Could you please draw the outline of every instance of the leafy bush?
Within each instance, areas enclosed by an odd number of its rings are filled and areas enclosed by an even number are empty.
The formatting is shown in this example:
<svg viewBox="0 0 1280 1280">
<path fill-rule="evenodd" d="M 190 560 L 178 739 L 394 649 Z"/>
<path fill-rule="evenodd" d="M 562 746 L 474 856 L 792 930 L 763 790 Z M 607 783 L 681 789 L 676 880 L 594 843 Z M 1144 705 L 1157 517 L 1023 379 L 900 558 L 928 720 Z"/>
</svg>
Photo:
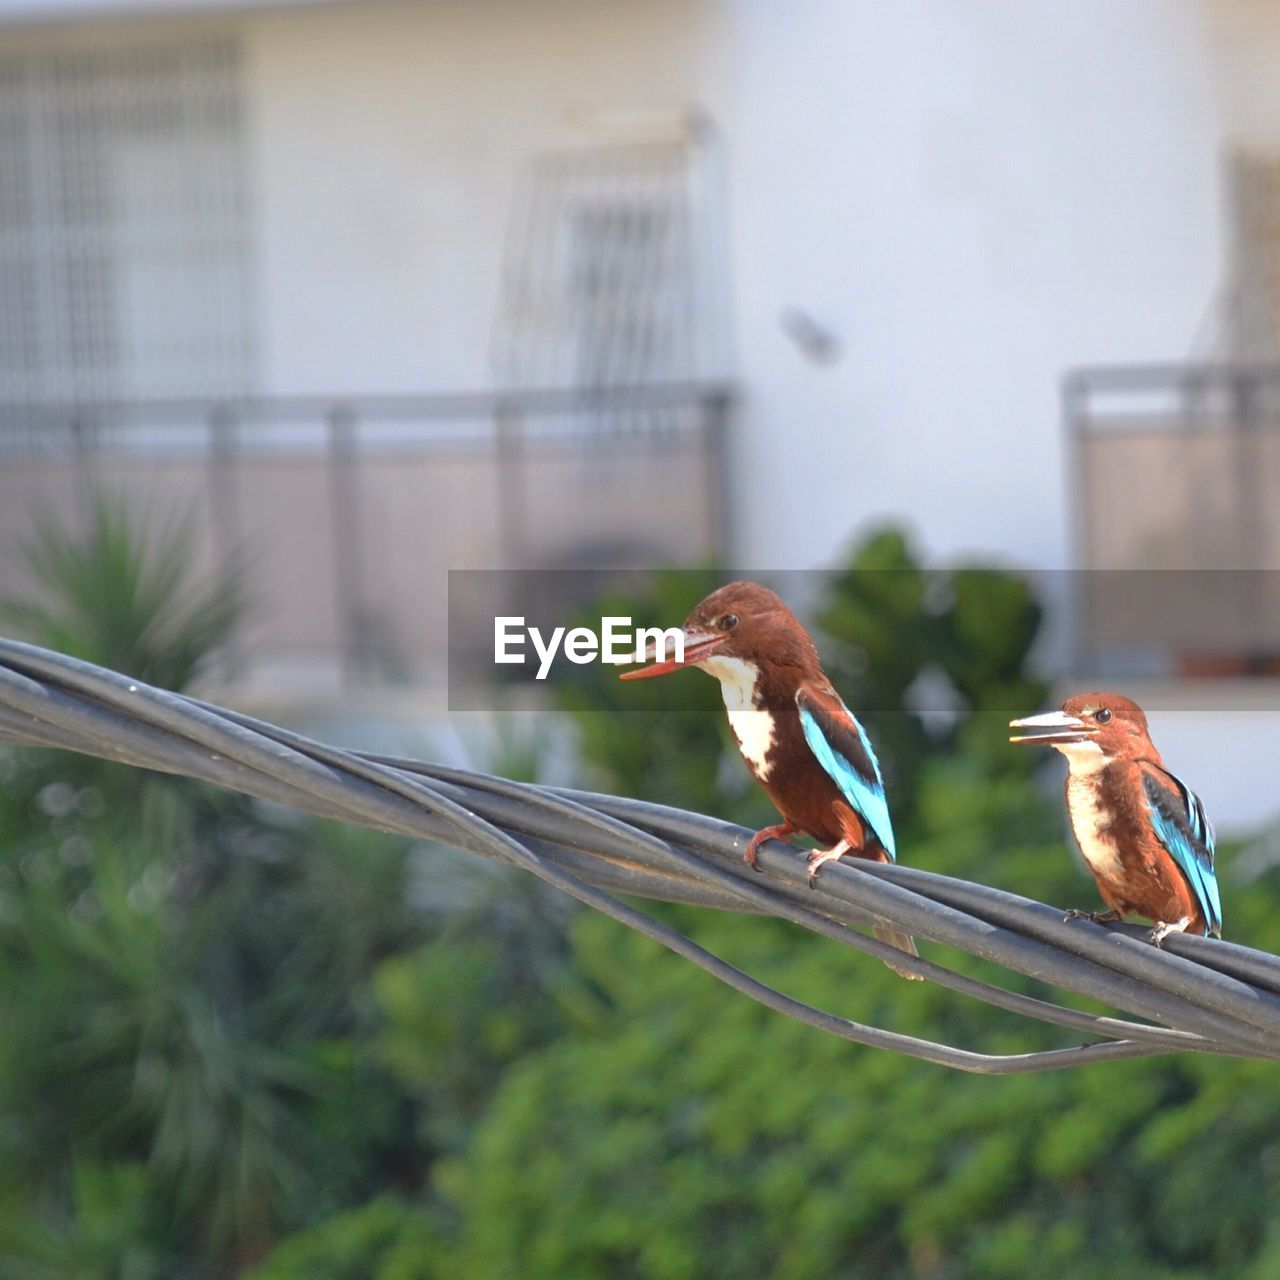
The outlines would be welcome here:
<svg viewBox="0 0 1280 1280">
<path fill-rule="evenodd" d="M 1273 1207 L 1280 1189 L 1280 1081 L 1272 1065 L 1196 1058 L 1142 1061 L 1011 1080 L 966 1077 L 841 1042 L 762 1010 L 666 952 L 507 869 L 285 814 L 209 789 L 52 753 L 0 755 L 0 1275 L 21 1280 L 440 1280 L 444 1277 L 856 1276 L 1083 1280 L 1105 1270 L 1164 1278 L 1270 1278 L 1280 1263 Z M 1019 579 L 977 567 L 926 575 L 902 535 L 884 531 L 856 550 L 820 605 L 818 641 L 833 677 L 883 749 L 905 861 L 1070 905 L 1089 905 L 1094 891 L 1063 848 L 1060 802 L 1033 785 L 1030 758 L 1004 746 L 1007 712 L 1042 705 L 1043 689 L 1026 671 L 1040 608 Z M 154 579 L 117 511 L 95 516 L 96 544 L 53 540 L 47 594 L 16 609 L 32 638 L 177 687 L 196 677 L 243 606 L 183 595 L 182 553 L 162 540 Z M 633 709 L 662 694 L 597 668 L 561 695 L 574 718 L 587 783 L 757 823 L 770 813 L 730 748 L 713 680 L 685 676 L 684 714 Z M 862 1020 L 999 1052 L 1067 1041 L 1067 1036 L 915 983 L 780 922 L 657 907 L 711 949 L 807 1001 Z M 1232 937 L 1280 948 L 1280 871 L 1260 865 L 1247 892 L 1231 897 Z M 644 624 L 680 619 L 713 582 L 709 575 L 662 575 L 630 612 Z M 947 717 L 921 708 L 929 684 L 946 691 Z M 99 594 L 91 580 L 100 570 L 119 584 Z"/>
<path fill-rule="evenodd" d="M 822 646 L 827 672 L 872 734 L 881 757 L 894 810 L 908 826 L 920 773 L 930 761 L 963 754 L 993 774 L 1025 774 L 1036 765 L 1034 754 L 1008 751 L 1008 719 L 1042 703 L 1048 687 L 1030 674 L 1027 663 L 1044 615 L 1028 583 L 1017 575 L 977 565 L 926 571 L 900 530 L 889 529 L 872 535 L 854 551 L 847 567 L 836 574 L 817 620 L 827 640 Z"/>
<path fill-rule="evenodd" d="M 1179 1279 L 1266 1275 L 1280 1247 L 1271 1224 L 1280 1178 L 1280 1081 L 1272 1064 L 1189 1057 L 1139 1061 L 1009 1080 L 966 1076 L 837 1041 L 729 995 L 709 977 L 603 919 L 585 915 L 574 926 L 575 955 L 586 978 L 606 999 L 609 1014 L 524 1060 L 503 1080 L 465 1155 L 437 1168 L 436 1183 L 456 1213 L 457 1231 L 445 1254 L 450 1274 L 522 1278 L 639 1276 L 675 1280 L 713 1272 L 719 1276 L 1029 1277 L 1091 1280 L 1101 1269 Z M 681 920 L 702 944 L 789 992 L 850 1017 L 992 1051 L 1015 1052 L 1071 1039 L 936 990 L 902 983 L 888 971 L 784 925 L 685 911 Z M 943 766 L 929 766 L 920 781 L 922 815 L 913 855 L 924 865 L 1075 903 L 1087 890 L 1063 848 L 1042 835 L 1051 809 L 1023 780 L 976 789 Z M 1275 874 L 1263 889 L 1272 915 L 1250 941 L 1280 944 Z"/>
<path fill-rule="evenodd" d="M 159 528 L 98 491 L 90 501 L 85 534 L 78 536 L 50 521 L 42 522 L 22 553 L 34 586 L 31 594 L 0 603 L 0 618 L 37 643 L 176 691 L 188 688 L 232 637 L 248 606 L 243 565 L 238 562 L 193 584 L 195 549 L 194 525 L 188 520 L 174 520 Z"/>
<path fill-rule="evenodd" d="M 261 1252 L 280 1230 L 367 1193 L 371 1171 L 387 1160 L 416 1158 L 402 1122 L 406 1101 L 373 1057 L 371 975 L 376 963 L 410 936 L 406 844 L 273 814 L 241 796 L 63 753 L 7 753 L 0 796 L 0 1018 L 0 1265 L 5 1274 L 160 1274 L 178 1256 L 187 1275 L 218 1274 Z M 180 689 L 196 678 L 243 614 L 243 593 L 234 576 L 191 585 L 189 528 L 148 539 L 120 509 L 99 498 L 83 540 L 45 528 L 28 553 L 39 594 L 7 603 L 4 614 L 34 640 Z M 51 1251 L 41 1223 L 80 1243 Z M 114 1214 L 119 1225 L 108 1233 L 96 1223 Z"/>
<path fill-rule="evenodd" d="M 594 664 L 573 669 L 555 688 L 559 708 L 571 716 L 577 735 L 582 785 L 716 814 L 754 806 L 764 817 L 768 812 L 741 769 L 726 771 L 720 694 L 714 680 L 683 675 L 678 706 L 673 707 L 670 688 L 659 682 L 620 683 L 615 667 Z M 679 625 L 698 602 L 717 585 L 719 578 L 711 569 L 655 572 L 649 592 L 637 598 L 607 597 L 595 603 L 583 622 L 609 615 L 632 617 L 636 628 Z"/>
<path fill-rule="evenodd" d="M 1270 1224 L 1279 1181 L 1280 1080 L 1271 1065 L 1195 1058 L 1140 1061 L 1018 1079 L 969 1077 L 839 1042 L 728 994 L 713 980 L 609 921 L 585 914 L 573 926 L 573 958 L 584 985 L 597 996 L 592 1015 L 507 1070 L 461 1152 L 436 1162 L 433 1185 L 440 1198 L 416 1270 L 370 1269 L 375 1279 L 463 1274 L 492 1278 L 757 1276 L 1030 1277 L 1089 1280 L 1101 1269 L 1166 1278 L 1264 1277 L 1280 1258 L 1280 1238 Z M 993 571 L 965 568 L 927 582 L 899 536 L 885 533 L 860 550 L 824 605 L 821 645 L 839 682 L 893 762 L 895 811 L 911 834 L 903 857 L 920 865 L 1069 905 L 1092 902 L 1093 890 L 1063 846 L 1060 801 L 1032 784 L 1027 761 L 1003 744 L 1008 709 L 1041 705 L 1044 688 L 1025 669 L 1040 611 L 1023 583 Z M 783 989 L 852 1017 L 999 1053 L 1069 1042 L 1069 1037 L 927 987 L 904 984 L 887 971 L 783 924 L 674 909 L 669 914 L 706 946 Z M 662 741 L 663 726 L 614 717 L 581 737 L 590 764 L 609 787 L 687 804 L 695 794 L 733 817 L 732 792 L 671 768 L 681 740 Z M 1235 936 L 1267 948 L 1280 945 L 1280 878 L 1273 869 L 1252 884 Z M 951 722 L 932 722 L 912 706 L 912 691 L 927 671 L 950 682 L 958 710 Z M 688 725 L 700 749 L 717 755 L 724 745 L 718 707 L 700 708 L 717 727 Z"/>
</svg>

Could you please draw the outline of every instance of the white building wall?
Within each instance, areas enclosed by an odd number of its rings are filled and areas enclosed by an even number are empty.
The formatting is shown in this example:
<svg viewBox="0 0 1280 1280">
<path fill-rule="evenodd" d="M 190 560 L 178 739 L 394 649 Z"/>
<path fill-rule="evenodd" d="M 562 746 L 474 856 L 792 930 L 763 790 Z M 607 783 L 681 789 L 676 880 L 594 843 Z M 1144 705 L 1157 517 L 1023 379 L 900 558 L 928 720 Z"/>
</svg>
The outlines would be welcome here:
<svg viewBox="0 0 1280 1280">
<path fill-rule="evenodd" d="M 515 175 L 530 153 L 574 138 L 573 114 L 672 112 L 699 102 L 721 126 L 725 149 L 736 375 L 745 394 L 733 445 L 737 562 L 753 570 L 829 563 L 859 526 L 905 517 L 939 558 L 973 552 L 1051 568 L 1069 565 L 1069 468 L 1058 396 L 1063 370 L 1080 363 L 1185 359 L 1204 336 L 1224 268 L 1221 170 L 1228 140 L 1280 138 L 1280 100 L 1267 69 L 1280 65 L 1280 26 L 1265 3 L 1186 4 L 1186 0 L 1076 0 L 1068 5 L 1007 0 L 702 0 L 554 0 L 437 3 L 265 16 L 248 22 L 261 220 L 269 390 L 454 388 L 485 385 L 503 239 Z M 1242 738 L 1267 755 L 1280 740 L 1275 714 L 1203 715 L 1207 690 L 1184 711 L 1166 688 L 1149 690 L 1164 745 L 1226 825 L 1259 822 L 1274 809 L 1231 763 Z M 844 358 L 827 366 L 806 361 L 778 324 L 784 309 L 801 308 L 838 337 Z"/>
<path fill-rule="evenodd" d="M 1223 271 L 1222 164 L 1226 144 L 1272 145 L 1280 136 L 1280 13 L 1270 0 L 1041 0 L 426 0 L 174 18 L 171 30 L 206 21 L 234 26 L 246 43 L 248 127 L 258 214 L 259 365 L 264 392 L 453 390 L 486 386 L 508 208 L 520 168 L 534 152 L 574 140 L 582 116 L 670 113 L 701 103 L 720 125 L 725 144 L 735 374 L 745 394 L 733 444 L 738 563 L 747 568 L 805 567 L 831 562 L 857 527 L 906 517 L 939 559 L 971 552 L 1049 568 L 1068 565 L 1070 496 L 1058 393 L 1062 371 L 1079 363 L 1183 359 L 1203 338 Z M 1201 714 L 1159 714 L 1174 759 L 1227 821 L 1252 821 L 1273 808 L 1233 767 L 1227 741 L 1242 721 L 1209 718 L 1222 729 L 1211 744 Z M 843 358 L 825 366 L 807 361 L 778 325 L 782 310 L 799 307 L 839 338 Z M 1275 748 L 1274 716 L 1258 713 L 1249 736 L 1254 758 Z M 113 33 L 128 40 L 171 25 L 138 19 Z M 53 38 L 15 30 L 7 40 Z"/>
<path fill-rule="evenodd" d="M 857 526 L 906 516 L 932 554 L 996 553 L 1050 568 L 1068 563 L 1068 499 L 1058 391 L 1062 370 L 1082 362 L 1184 358 L 1204 325 L 1221 272 L 1221 144 L 1242 118 L 1264 133 L 1280 109 L 1260 48 L 1280 52 L 1268 5 L 1239 0 L 1199 6 L 1182 0 L 1077 0 L 1069 5 L 1003 0 L 551 0 L 425 0 L 419 3 L 338 5 L 118 24 L 113 39 L 224 22 L 244 39 L 252 180 L 257 202 L 258 365 L 263 392 L 459 390 L 486 386 L 509 206 L 521 168 L 535 152 L 590 136 L 574 121 L 706 108 L 721 127 L 728 177 L 729 262 L 736 373 L 745 394 L 734 446 L 738 560 L 749 568 L 800 567 L 831 561 Z M 838 337 L 843 358 L 826 366 L 808 362 L 778 324 L 784 309 L 800 308 Z M 1258 69 L 1246 83 L 1230 73 L 1242 61 Z"/>
<path fill-rule="evenodd" d="M 1066 564 L 1066 482 L 1058 394 L 1061 372 L 1077 362 L 1181 359 L 1188 353 L 1219 274 L 1217 125 L 1206 44 L 1196 7 L 1177 0 L 1078 0 L 1070 5 L 912 0 L 862 4 L 815 0 L 786 9 L 757 0 L 732 6 L 731 86 L 722 108 L 732 145 L 734 256 L 742 366 L 749 392 L 739 492 L 767 492 L 788 511 L 793 547 L 773 521 L 743 521 L 748 563 L 827 557 L 843 541 L 850 524 L 906 513 L 934 553 L 995 552 L 1050 567 Z M 847 358 L 833 369 L 807 366 L 778 334 L 778 311 L 799 303 L 843 337 Z M 804 448 L 778 451 L 775 436 L 785 430 Z"/>
<path fill-rule="evenodd" d="M 711 33 L 704 5 L 668 0 L 531 4 L 518 0 L 440 0 L 429 4 L 360 6 L 266 15 L 249 20 L 250 92 L 255 129 L 254 165 L 260 194 L 267 390 L 470 390 L 489 386 L 492 337 L 509 209 L 525 163 L 540 150 L 592 136 L 573 122 L 577 115 L 668 112 L 695 99 Z"/>
<path fill-rule="evenodd" d="M 739 559 L 751 567 L 792 567 L 829 561 L 855 526 L 907 514 L 933 553 L 996 552 L 1050 567 L 1066 563 L 1067 505 L 1057 386 L 1063 369 L 1078 362 L 1183 358 L 1193 346 L 1219 277 L 1220 100 L 1203 11 L 1180 0 L 1083 0 L 1068 6 L 985 0 L 810 0 L 782 7 L 771 0 L 615 1 L 437 0 L 431 4 L 346 6 L 241 18 L 248 43 L 254 167 L 260 196 L 264 390 L 283 391 L 453 389 L 486 385 L 507 210 L 521 165 L 535 151 L 574 139 L 574 114 L 641 114 L 703 103 L 722 127 L 727 155 L 737 370 L 746 394 L 735 458 Z M 785 308 L 800 307 L 840 338 L 844 358 L 832 366 L 808 363 L 778 325 Z M 760 519 L 764 500 L 786 518 Z"/>
</svg>

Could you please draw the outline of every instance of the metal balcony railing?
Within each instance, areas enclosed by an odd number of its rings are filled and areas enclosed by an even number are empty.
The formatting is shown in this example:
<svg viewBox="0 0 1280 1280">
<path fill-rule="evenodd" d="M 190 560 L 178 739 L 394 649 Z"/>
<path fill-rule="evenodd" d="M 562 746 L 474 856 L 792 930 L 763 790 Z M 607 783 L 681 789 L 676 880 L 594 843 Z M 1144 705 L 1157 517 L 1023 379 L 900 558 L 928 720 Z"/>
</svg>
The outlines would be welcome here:
<svg viewBox="0 0 1280 1280">
<path fill-rule="evenodd" d="M 253 613 L 237 645 L 235 684 L 268 682 L 278 690 L 295 680 L 305 693 L 386 680 L 429 683 L 440 676 L 448 641 L 443 605 L 449 568 L 622 567 L 702 561 L 721 556 L 725 543 L 724 443 L 732 396 L 724 385 L 679 384 L 478 394 L 147 402 L 68 406 L 0 406 L 0 595 L 29 588 L 17 550 L 41 516 L 75 528 L 94 490 L 114 495 L 158 526 L 170 513 L 195 516 L 198 567 L 209 568 L 248 553 Z"/>
<path fill-rule="evenodd" d="M 1111 665 L 1176 676 L 1274 675 L 1280 673 L 1280 485 L 1280 366 L 1156 365 L 1083 369 L 1071 373 L 1064 384 L 1064 404 L 1072 461 L 1069 501 L 1079 573 L 1077 597 L 1079 668 Z"/>
</svg>

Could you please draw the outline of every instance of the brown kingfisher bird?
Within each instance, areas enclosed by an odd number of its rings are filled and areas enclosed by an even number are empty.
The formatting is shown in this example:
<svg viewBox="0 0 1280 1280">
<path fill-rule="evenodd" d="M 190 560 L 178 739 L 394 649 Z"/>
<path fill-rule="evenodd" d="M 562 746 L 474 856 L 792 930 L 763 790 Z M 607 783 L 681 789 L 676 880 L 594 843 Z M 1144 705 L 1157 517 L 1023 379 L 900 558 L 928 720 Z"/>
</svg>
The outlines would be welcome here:
<svg viewBox="0 0 1280 1280">
<path fill-rule="evenodd" d="M 719 680 L 731 730 L 748 769 L 785 819 L 754 834 L 743 857 L 753 867 L 761 843 L 801 832 L 828 846 L 807 855 L 810 887 L 824 863 L 849 855 L 885 863 L 895 861 L 895 842 L 881 771 L 869 738 L 824 674 L 814 642 L 791 611 L 775 593 L 754 582 L 736 581 L 717 589 L 696 606 L 683 624 L 683 661 L 660 661 L 622 675 L 622 679 L 648 678 L 667 674 L 682 667 L 699 667 Z M 883 924 L 874 926 L 875 937 L 911 955 L 917 954 L 912 937 Z M 919 976 L 892 965 L 896 972 L 913 979 Z"/>
<path fill-rule="evenodd" d="M 1095 691 L 1068 698 L 1059 711 L 1012 721 L 1010 727 L 1019 731 L 1012 742 L 1053 747 L 1067 759 L 1066 802 L 1076 840 L 1108 910 L 1103 912 L 1070 911 L 1067 917 L 1107 922 L 1134 913 L 1155 922 L 1150 940 L 1157 945 L 1170 933 L 1184 932 L 1221 937 L 1221 904 L 1215 872 L 1215 832 L 1197 795 L 1167 767 L 1151 739 L 1145 714 L 1134 701 L 1116 694 Z"/>
</svg>

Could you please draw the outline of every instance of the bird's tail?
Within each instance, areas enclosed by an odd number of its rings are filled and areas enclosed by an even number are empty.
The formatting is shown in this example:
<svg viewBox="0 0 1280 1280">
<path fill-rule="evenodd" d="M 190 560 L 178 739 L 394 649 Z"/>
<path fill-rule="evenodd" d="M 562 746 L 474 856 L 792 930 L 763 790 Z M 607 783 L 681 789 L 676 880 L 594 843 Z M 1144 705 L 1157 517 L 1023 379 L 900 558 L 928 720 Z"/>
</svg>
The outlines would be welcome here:
<svg viewBox="0 0 1280 1280">
<path fill-rule="evenodd" d="M 911 956 L 917 956 L 918 954 L 913 938 L 909 935 L 882 924 L 876 924 L 873 929 L 874 936 L 879 940 Z M 914 981 L 922 980 L 922 976 L 890 961 L 886 961 L 887 967 L 904 978 Z"/>
</svg>

